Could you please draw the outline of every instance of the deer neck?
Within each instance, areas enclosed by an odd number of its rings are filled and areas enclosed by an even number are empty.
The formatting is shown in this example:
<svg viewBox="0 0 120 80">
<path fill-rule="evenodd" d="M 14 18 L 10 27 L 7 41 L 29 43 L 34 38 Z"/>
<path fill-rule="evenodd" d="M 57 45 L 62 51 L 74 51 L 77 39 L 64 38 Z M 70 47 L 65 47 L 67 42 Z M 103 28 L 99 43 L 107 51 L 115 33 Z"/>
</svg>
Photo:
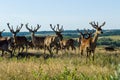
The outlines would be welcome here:
<svg viewBox="0 0 120 80">
<path fill-rule="evenodd" d="M 95 33 L 93 38 L 92 43 L 96 44 L 97 42 L 97 41 L 99 34 Z"/>
<path fill-rule="evenodd" d="M 16 34 L 13 34 L 13 42 L 16 43 Z"/>
<path fill-rule="evenodd" d="M 35 33 L 33 32 L 32 31 L 31 36 L 32 42 L 36 41 L 35 40 Z"/>
<path fill-rule="evenodd" d="M 32 31 L 31 35 L 32 40 L 35 36 L 33 32 Z"/>
</svg>

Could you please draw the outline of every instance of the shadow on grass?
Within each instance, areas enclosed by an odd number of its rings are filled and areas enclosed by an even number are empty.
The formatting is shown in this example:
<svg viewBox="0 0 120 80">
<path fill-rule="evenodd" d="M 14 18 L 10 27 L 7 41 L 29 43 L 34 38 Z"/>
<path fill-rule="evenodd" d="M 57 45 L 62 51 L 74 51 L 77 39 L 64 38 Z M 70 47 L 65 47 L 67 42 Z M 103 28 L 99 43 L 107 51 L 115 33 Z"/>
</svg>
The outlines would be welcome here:
<svg viewBox="0 0 120 80">
<path fill-rule="evenodd" d="M 36 57 L 37 58 L 44 57 L 42 58 L 47 59 L 51 57 L 49 54 L 45 54 L 35 53 L 31 53 L 21 52 L 23 53 L 19 53 L 14 57 L 17 57 L 17 59 L 24 58 Z"/>
</svg>

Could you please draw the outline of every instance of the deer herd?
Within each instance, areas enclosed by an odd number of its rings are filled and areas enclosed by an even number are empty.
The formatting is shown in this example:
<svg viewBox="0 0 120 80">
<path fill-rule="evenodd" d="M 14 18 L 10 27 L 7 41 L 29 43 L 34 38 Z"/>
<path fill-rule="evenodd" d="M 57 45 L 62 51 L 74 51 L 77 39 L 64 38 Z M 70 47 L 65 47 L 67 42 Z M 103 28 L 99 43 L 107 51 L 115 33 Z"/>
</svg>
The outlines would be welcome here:
<svg viewBox="0 0 120 80">
<path fill-rule="evenodd" d="M 45 50 L 44 51 L 44 54 L 46 54 L 46 51 L 47 49 L 50 54 L 50 56 L 53 56 L 54 51 L 55 51 L 57 55 L 61 49 L 61 51 L 62 51 L 71 49 L 76 51 L 75 40 L 76 39 L 64 39 L 63 36 L 62 32 L 64 31 L 63 26 L 59 25 L 60 24 L 54 25 L 50 24 L 50 28 L 55 32 L 55 35 L 41 36 L 36 36 L 35 33 L 36 32 L 41 28 L 41 24 L 40 26 L 38 23 L 36 27 L 33 27 L 27 23 L 28 24 L 25 24 L 26 29 L 31 33 L 31 41 L 30 41 L 24 36 L 17 36 L 17 32 L 18 34 L 23 26 L 23 24 L 20 24 L 22 25 L 16 27 L 16 30 L 12 28 L 14 27 L 8 23 L 7 24 L 7 25 L 9 29 L 12 34 L 12 37 L 3 37 L 2 34 L 5 30 L 5 29 L 1 31 L 0 32 L 0 50 L 2 51 L 2 55 L 0 56 L 3 56 L 5 51 L 9 53 L 10 53 L 11 57 L 15 55 L 14 54 L 16 51 L 17 48 L 18 52 L 19 53 L 24 51 L 24 47 L 25 48 L 27 49 L 25 51 L 27 52 L 30 46 L 33 48 L 38 49 L 36 48 L 41 49 Z M 104 22 L 100 25 L 99 26 L 98 22 L 92 22 L 88 23 L 96 30 L 88 30 L 80 31 L 78 28 L 77 31 L 80 35 L 78 43 L 79 44 L 78 49 L 79 47 L 79 52 L 81 56 L 86 55 L 86 59 L 89 58 L 90 60 L 90 56 L 92 56 L 92 60 L 94 60 L 94 56 L 96 45 L 96 43 L 98 39 L 99 35 L 103 33 L 102 29 L 102 26 L 106 25 L 105 24 L 105 22 Z"/>
</svg>

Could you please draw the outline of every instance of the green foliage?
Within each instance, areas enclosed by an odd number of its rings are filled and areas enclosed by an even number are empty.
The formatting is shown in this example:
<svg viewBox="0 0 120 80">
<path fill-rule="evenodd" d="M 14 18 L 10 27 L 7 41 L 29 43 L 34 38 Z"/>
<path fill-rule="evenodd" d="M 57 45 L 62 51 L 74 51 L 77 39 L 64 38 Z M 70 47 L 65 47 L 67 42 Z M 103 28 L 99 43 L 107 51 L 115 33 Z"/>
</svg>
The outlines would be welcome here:
<svg viewBox="0 0 120 80">
<path fill-rule="evenodd" d="M 120 40 L 114 40 L 110 38 L 103 37 L 101 38 L 97 41 L 97 45 L 105 45 L 109 46 L 120 47 Z"/>
<path fill-rule="evenodd" d="M 117 67 L 116 72 L 115 70 L 115 75 L 113 76 L 114 75 L 110 75 L 110 80 L 120 80 L 120 63 Z"/>
</svg>

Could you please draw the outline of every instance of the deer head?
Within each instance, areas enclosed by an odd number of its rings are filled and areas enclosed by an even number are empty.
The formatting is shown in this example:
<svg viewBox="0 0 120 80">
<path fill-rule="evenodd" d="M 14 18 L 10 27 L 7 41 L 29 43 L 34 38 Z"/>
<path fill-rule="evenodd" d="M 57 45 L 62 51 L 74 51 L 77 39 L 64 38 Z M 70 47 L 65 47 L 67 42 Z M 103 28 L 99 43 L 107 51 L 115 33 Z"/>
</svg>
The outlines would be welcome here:
<svg viewBox="0 0 120 80">
<path fill-rule="evenodd" d="M 2 37 L 2 33 L 6 30 L 4 28 L 1 32 L 0 30 L 0 37 Z"/>
<path fill-rule="evenodd" d="M 84 29 L 84 35 L 85 33 L 87 37 L 85 38 L 89 38 L 92 37 L 92 36 L 94 32 L 94 30 Z"/>
<path fill-rule="evenodd" d="M 16 27 L 16 30 L 14 30 L 12 24 L 10 28 L 10 24 L 8 23 L 7 23 L 9 29 L 12 34 L 13 32 L 13 34 L 15 37 L 17 33 L 20 32 L 20 31 L 23 26 L 23 24 L 21 24 L 21 25 Z"/>
<path fill-rule="evenodd" d="M 28 26 L 28 22 L 26 25 L 26 29 L 30 30 L 28 31 L 34 34 L 36 31 L 37 33 L 37 30 L 42 26 L 38 24 L 37 24 L 36 28 L 35 26 L 33 30 L 33 28 L 31 25 L 31 30 Z"/>
<path fill-rule="evenodd" d="M 100 26 L 97 21 L 97 23 L 93 22 L 88 23 L 94 28 L 96 29 L 96 33 L 98 34 L 102 34 L 103 32 L 101 27 L 105 25 L 105 22 L 103 22 Z"/>
<path fill-rule="evenodd" d="M 62 41 L 63 37 L 61 33 L 64 31 L 63 28 L 63 27 L 62 25 L 60 29 L 59 24 L 57 24 L 57 29 L 56 26 L 53 27 L 51 23 L 50 25 L 51 29 L 55 32 L 58 37 L 60 37 L 60 38 Z M 56 30 L 54 29 L 56 28 Z"/>
</svg>

